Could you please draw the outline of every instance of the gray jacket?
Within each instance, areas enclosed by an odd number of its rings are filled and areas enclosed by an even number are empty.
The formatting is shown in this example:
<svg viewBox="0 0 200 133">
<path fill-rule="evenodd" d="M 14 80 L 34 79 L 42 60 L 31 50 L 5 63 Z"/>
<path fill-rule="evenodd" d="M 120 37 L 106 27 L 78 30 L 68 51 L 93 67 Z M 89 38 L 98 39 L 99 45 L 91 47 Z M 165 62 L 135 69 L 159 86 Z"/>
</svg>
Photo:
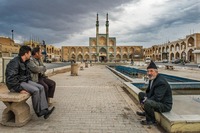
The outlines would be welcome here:
<svg viewBox="0 0 200 133">
<path fill-rule="evenodd" d="M 37 82 L 38 82 L 39 77 L 44 76 L 45 76 L 46 67 L 44 65 L 42 61 L 43 60 L 39 60 L 33 57 L 31 57 L 29 63 L 27 65 L 31 72 L 31 75 L 32 81 Z"/>
</svg>

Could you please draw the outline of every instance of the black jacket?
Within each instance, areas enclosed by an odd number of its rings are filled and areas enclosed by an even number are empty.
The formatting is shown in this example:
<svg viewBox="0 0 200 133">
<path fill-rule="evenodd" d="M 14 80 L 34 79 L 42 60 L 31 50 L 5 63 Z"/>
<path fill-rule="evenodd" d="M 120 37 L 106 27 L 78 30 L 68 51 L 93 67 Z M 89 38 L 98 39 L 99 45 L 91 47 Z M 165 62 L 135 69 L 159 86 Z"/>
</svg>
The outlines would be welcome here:
<svg viewBox="0 0 200 133">
<path fill-rule="evenodd" d="M 167 109 L 168 110 L 170 111 L 172 107 L 172 93 L 171 88 L 167 81 L 166 81 L 164 77 L 158 74 L 156 78 L 153 81 L 153 83 L 151 89 L 150 88 L 150 82 L 149 85 L 146 91 L 147 97 L 148 99 L 153 100 L 157 102 L 164 103 L 162 104 L 166 105 Z"/>
<path fill-rule="evenodd" d="M 20 56 L 18 56 L 16 57 L 10 61 L 7 65 L 6 72 L 6 84 L 9 90 L 12 91 L 20 92 L 23 89 L 20 87 L 20 83 L 23 82 L 27 82 L 31 79 L 30 72 L 27 67 L 27 65 L 28 61 L 24 62 L 22 60 Z"/>
</svg>

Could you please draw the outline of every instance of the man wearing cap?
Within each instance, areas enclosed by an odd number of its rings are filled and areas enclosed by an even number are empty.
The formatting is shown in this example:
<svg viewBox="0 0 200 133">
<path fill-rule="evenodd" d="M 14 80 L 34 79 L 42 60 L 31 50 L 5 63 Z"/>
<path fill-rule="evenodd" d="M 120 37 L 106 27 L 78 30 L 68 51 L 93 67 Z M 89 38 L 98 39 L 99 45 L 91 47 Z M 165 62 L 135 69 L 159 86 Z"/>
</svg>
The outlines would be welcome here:
<svg viewBox="0 0 200 133">
<path fill-rule="evenodd" d="M 140 92 L 138 95 L 140 101 L 144 108 L 145 113 L 137 112 L 138 115 L 142 115 L 146 116 L 146 120 L 142 120 L 141 123 L 143 125 L 148 125 L 155 124 L 156 122 L 155 118 L 154 111 L 159 112 L 169 112 L 172 108 L 172 93 L 171 88 L 167 81 L 166 81 L 164 77 L 159 74 L 158 75 L 158 71 L 157 67 L 153 61 L 152 60 L 147 68 L 147 75 L 149 79 L 149 84 L 145 94 L 144 92 Z"/>
</svg>

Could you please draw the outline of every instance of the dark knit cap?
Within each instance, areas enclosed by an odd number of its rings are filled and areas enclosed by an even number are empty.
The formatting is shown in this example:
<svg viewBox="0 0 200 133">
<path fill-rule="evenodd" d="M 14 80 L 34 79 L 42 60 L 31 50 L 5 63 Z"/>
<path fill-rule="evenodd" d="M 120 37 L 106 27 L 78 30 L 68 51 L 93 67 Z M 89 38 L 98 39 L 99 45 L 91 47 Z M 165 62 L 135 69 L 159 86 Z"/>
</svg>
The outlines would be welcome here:
<svg viewBox="0 0 200 133">
<path fill-rule="evenodd" d="M 153 61 L 151 59 L 151 63 L 150 61 L 148 68 L 147 66 L 147 69 L 153 69 L 151 68 L 156 69 L 157 69 L 157 67 Z"/>
</svg>

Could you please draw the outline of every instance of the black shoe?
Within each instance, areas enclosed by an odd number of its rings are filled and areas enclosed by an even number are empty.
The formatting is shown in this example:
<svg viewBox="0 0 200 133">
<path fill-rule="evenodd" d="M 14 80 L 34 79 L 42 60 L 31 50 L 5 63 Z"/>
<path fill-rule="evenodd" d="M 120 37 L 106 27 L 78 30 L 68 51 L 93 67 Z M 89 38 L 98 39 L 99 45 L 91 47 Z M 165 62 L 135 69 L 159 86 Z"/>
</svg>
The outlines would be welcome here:
<svg viewBox="0 0 200 133">
<path fill-rule="evenodd" d="M 46 119 L 50 116 L 53 111 L 54 111 L 55 107 L 52 107 L 52 109 L 48 110 L 46 114 L 44 115 L 44 119 Z"/>
<path fill-rule="evenodd" d="M 143 125 L 156 125 L 156 121 L 152 121 L 142 120 L 140 123 Z"/>
<path fill-rule="evenodd" d="M 141 112 L 137 111 L 136 114 L 140 116 L 145 116 L 145 112 Z"/>
<path fill-rule="evenodd" d="M 38 117 L 40 117 L 46 114 L 48 110 L 47 109 L 43 109 L 45 110 L 42 110 L 38 113 L 36 113 Z"/>
</svg>

